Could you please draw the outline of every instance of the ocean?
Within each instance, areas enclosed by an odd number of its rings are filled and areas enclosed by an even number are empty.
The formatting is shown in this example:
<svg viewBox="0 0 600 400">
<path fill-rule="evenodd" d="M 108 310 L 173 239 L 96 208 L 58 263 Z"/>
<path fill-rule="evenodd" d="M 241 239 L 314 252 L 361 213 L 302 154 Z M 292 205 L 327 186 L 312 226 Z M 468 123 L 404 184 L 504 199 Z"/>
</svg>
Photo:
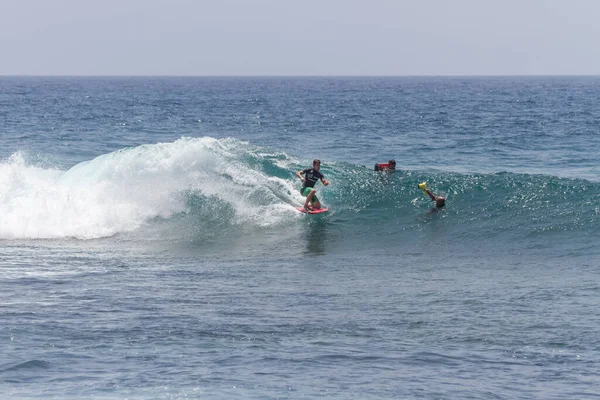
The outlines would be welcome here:
<svg viewBox="0 0 600 400">
<path fill-rule="evenodd" d="M 600 246 L 596 243 L 600 235 L 600 77 L 0 77 L 0 398 L 21 399 L 583 399 L 600 397 Z M 330 186 L 316 185 L 318 196 L 330 212 L 307 216 L 294 209 L 303 203 L 297 171 L 310 167 L 316 157 Z M 438 210 L 417 186 L 421 182 L 448 201 Z M 394 173 L 374 172 L 374 165 L 393 159 L 398 163 Z"/>
</svg>

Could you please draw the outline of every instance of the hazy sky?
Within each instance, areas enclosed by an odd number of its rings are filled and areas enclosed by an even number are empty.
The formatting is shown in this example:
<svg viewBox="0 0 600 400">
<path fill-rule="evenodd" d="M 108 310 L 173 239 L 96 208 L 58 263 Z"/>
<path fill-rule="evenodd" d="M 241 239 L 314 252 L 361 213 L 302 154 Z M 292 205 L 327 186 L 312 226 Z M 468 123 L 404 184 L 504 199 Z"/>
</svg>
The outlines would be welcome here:
<svg viewBox="0 0 600 400">
<path fill-rule="evenodd" d="M 600 1 L 592 0 L 213 0 L 0 0 L 0 75 L 453 75 L 600 74 Z"/>
</svg>

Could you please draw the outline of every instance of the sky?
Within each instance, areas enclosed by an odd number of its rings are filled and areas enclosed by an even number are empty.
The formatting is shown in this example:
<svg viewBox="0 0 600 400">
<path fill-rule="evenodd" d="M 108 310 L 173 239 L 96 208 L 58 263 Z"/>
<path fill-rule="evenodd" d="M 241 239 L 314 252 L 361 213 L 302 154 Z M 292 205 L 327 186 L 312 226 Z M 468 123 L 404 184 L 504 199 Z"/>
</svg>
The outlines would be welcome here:
<svg viewBox="0 0 600 400">
<path fill-rule="evenodd" d="M 426 75 L 600 75 L 600 0 L 317 0 L 0 0 L 0 75 L 290 75 L 295 76 Z"/>
</svg>

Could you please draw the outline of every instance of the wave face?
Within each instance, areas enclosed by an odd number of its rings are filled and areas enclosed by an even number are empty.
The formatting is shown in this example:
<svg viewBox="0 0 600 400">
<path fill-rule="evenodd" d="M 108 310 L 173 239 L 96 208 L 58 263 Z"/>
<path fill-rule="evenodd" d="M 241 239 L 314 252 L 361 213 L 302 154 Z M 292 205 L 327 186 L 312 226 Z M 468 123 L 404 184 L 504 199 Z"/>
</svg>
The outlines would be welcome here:
<svg viewBox="0 0 600 400">
<path fill-rule="evenodd" d="M 352 242 L 367 247 L 397 242 L 410 243 L 416 240 L 434 240 L 438 243 L 475 242 L 483 240 L 535 244 L 558 238 L 563 241 L 598 234 L 600 183 L 552 176 L 506 173 L 484 174 L 432 173 L 400 170 L 392 174 L 376 173 L 367 167 L 348 163 L 324 163 L 322 170 L 332 184 L 328 187 L 318 186 L 320 199 L 330 208 L 330 213 L 316 218 L 305 218 L 293 209 L 302 202 L 295 172 L 307 166 L 310 160 L 296 160 L 284 153 L 253 146 L 235 139 L 217 139 L 205 137 L 122 149 L 79 164 L 66 171 L 29 165 L 22 154 L 16 154 L 0 164 L 0 239 L 51 239 L 62 238 L 93 239 L 120 235 L 141 240 L 201 241 L 210 238 L 231 236 L 242 237 L 286 229 L 292 224 L 327 224 L 329 231 L 335 231 L 335 240 Z M 432 203 L 416 186 L 426 180 L 432 192 L 448 197 L 447 206 L 438 212 L 432 212 Z"/>
<path fill-rule="evenodd" d="M 282 200 L 293 202 L 293 188 L 289 181 L 272 175 L 272 171 L 285 171 L 286 156 L 275 154 L 261 154 L 260 150 L 236 140 L 207 138 L 195 139 L 183 138 L 174 142 L 140 146 L 121 150 L 78 164 L 66 171 L 27 165 L 22 154 L 16 154 L 0 165 L 0 239 L 74 238 L 88 239 L 112 236 L 116 234 L 136 231 L 149 224 L 158 224 L 169 219 L 178 221 L 180 228 L 200 232 L 207 229 L 262 227 L 279 223 L 291 207 Z"/>
</svg>

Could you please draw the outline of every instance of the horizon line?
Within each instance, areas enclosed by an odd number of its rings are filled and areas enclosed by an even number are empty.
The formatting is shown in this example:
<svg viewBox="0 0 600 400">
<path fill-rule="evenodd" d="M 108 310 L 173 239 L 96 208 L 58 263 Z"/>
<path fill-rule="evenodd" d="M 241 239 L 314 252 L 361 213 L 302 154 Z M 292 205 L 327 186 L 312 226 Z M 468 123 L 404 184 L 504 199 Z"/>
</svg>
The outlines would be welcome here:
<svg viewBox="0 0 600 400">
<path fill-rule="evenodd" d="M 327 74 L 322 75 L 312 74 L 303 75 L 285 74 L 275 74 L 271 75 L 267 74 L 224 74 L 222 75 L 204 74 L 107 74 L 0 74 L 2 78 L 12 77 L 69 78 L 85 77 L 104 78 L 117 77 L 138 78 L 207 78 L 443 78 L 496 77 L 600 77 L 600 74 L 421 74 L 390 75 L 382 74 L 364 75 L 342 74 L 337 75 Z"/>
</svg>

